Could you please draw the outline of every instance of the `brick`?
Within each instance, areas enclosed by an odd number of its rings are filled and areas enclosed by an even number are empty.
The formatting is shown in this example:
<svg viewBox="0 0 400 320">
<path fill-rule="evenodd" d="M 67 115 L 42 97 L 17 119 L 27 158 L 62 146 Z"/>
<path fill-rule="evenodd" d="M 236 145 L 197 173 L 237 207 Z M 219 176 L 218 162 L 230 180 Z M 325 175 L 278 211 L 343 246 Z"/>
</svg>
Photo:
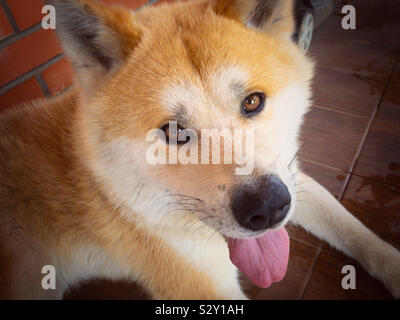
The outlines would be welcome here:
<svg viewBox="0 0 400 320">
<path fill-rule="evenodd" d="M 42 73 L 43 79 L 44 79 L 52 95 L 55 95 L 66 88 L 72 85 L 74 77 L 74 75 L 71 63 L 65 58 L 64 58 L 45 69 Z"/>
<path fill-rule="evenodd" d="M 12 12 L 14 18 L 20 30 L 24 30 L 41 21 L 44 16 L 41 12 L 44 5 L 43 0 L 7 0 L 7 3 Z"/>
<path fill-rule="evenodd" d="M 13 32 L 13 30 L 2 8 L 0 8 L 0 40 L 12 34 Z"/>
<path fill-rule="evenodd" d="M 148 3 L 148 0 L 100 0 L 104 3 L 112 5 L 121 5 L 132 9 L 136 9 Z"/>
<path fill-rule="evenodd" d="M 30 35 L 25 37 L 19 41 L 12 44 L 0 51 L 0 67 L 1 71 L 0 76 L 0 86 L 12 80 L 45 62 L 62 52 L 61 47 L 54 30 L 44 30 L 42 29 Z"/>
<path fill-rule="evenodd" d="M 0 112 L 10 107 L 36 98 L 43 97 L 44 95 L 35 77 L 32 77 L 23 83 L 15 87 L 9 91 L 4 94 L 0 96 Z"/>
</svg>

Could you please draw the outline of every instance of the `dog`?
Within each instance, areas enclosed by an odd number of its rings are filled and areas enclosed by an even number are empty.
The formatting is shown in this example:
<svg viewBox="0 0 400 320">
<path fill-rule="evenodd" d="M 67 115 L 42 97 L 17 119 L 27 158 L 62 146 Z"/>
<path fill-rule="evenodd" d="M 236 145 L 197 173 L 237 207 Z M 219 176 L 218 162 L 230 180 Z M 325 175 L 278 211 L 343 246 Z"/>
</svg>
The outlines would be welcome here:
<svg viewBox="0 0 400 320">
<path fill-rule="evenodd" d="M 265 288 L 284 277 L 288 261 L 289 237 L 284 227 L 290 220 L 356 260 L 374 277 L 382 281 L 395 297 L 400 298 L 400 253 L 369 230 L 320 185 L 300 171 L 297 159 L 299 129 L 310 104 L 313 63 L 291 40 L 294 30 L 293 1 L 259 0 L 208 0 L 188 1 L 143 8 L 135 12 L 119 7 L 107 6 L 93 0 L 48 0 L 56 9 L 57 32 L 75 69 L 77 85 L 59 97 L 31 102 L 2 114 L 0 122 L 0 212 L 1 297 L 8 299 L 60 299 L 68 288 L 84 280 L 95 277 L 136 281 L 155 299 L 247 299 L 238 279 L 238 268 L 256 285 Z M 181 164 L 149 163 L 147 133 L 154 129 L 165 134 L 159 145 L 172 152 L 184 147 L 172 141 L 188 130 L 215 129 L 238 129 L 254 132 L 254 168 L 248 175 L 237 174 L 238 163 Z M 56 273 L 56 289 L 43 290 L 41 268 L 52 265 Z"/>
</svg>

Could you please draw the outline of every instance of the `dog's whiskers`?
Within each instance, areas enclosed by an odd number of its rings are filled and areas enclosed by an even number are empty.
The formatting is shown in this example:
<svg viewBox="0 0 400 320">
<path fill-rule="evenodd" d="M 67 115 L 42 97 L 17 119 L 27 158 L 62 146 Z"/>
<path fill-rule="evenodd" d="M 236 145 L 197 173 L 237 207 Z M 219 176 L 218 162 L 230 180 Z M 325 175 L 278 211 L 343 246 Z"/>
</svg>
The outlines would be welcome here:
<svg viewBox="0 0 400 320">
<path fill-rule="evenodd" d="M 301 169 L 299 169 L 293 174 L 293 178 L 295 178 L 301 173 Z"/>
<path fill-rule="evenodd" d="M 296 159 L 297 159 L 300 152 L 300 150 L 299 148 L 297 152 L 296 152 L 291 160 L 288 165 L 288 169 L 291 170 L 293 165 L 294 165 Z"/>
<path fill-rule="evenodd" d="M 201 199 L 194 197 L 186 195 L 180 194 L 168 194 L 169 196 L 174 197 L 178 197 L 190 199 L 197 201 L 201 203 L 205 203 L 205 201 Z"/>
<path fill-rule="evenodd" d="M 284 148 L 283 148 L 274 161 L 273 163 L 275 166 L 277 162 L 281 156 L 287 148 L 289 144 L 288 142 Z"/>
<path fill-rule="evenodd" d="M 176 204 L 181 205 L 190 205 L 197 206 L 200 204 L 197 202 L 193 202 L 186 200 L 180 200 L 176 201 L 171 201 L 166 204 L 168 206 Z"/>
<path fill-rule="evenodd" d="M 186 234 L 195 226 L 199 223 L 201 224 L 198 228 L 194 230 L 192 234 L 193 234 L 201 230 L 202 228 L 207 227 L 209 226 L 205 223 L 203 222 L 209 219 L 213 218 L 213 216 L 208 216 L 210 217 L 204 217 L 206 218 L 199 219 L 193 222 L 186 228 L 185 233 Z"/>
<path fill-rule="evenodd" d="M 138 199 L 140 195 L 144 188 L 144 184 L 141 182 L 139 182 L 132 193 L 130 197 L 130 199 L 135 199 L 133 200 L 135 203 Z"/>
<path fill-rule="evenodd" d="M 212 232 L 210 236 L 207 240 L 207 244 L 210 240 L 211 242 L 211 238 L 221 231 L 221 228 L 217 228 L 219 229 L 215 229 L 214 232 Z"/>
</svg>

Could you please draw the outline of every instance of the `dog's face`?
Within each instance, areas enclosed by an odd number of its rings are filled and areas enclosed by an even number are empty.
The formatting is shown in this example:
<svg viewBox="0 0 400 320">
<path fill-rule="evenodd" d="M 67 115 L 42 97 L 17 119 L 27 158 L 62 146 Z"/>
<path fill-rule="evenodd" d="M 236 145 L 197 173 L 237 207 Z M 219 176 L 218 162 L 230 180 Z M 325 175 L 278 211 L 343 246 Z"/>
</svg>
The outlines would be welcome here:
<svg viewBox="0 0 400 320">
<path fill-rule="evenodd" d="M 149 8 L 133 13 L 119 9 L 105 8 L 91 1 L 55 1 L 60 21 L 58 27 L 66 49 L 74 64 L 83 89 L 86 107 L 83 111 L 82 124 L 87 132 L 88 159 L 93 170 L 113 199 L 134 212 L 148 223 L 160 223 L 170 217 L 190 212 L 221 233 L 230 237 L 251 237 L 286 223 L 295 207 L 294 159 L 297 151 L 297 134 L 308 105 L 311 64 L 290 40 L 293 24 L 291 1 L 212 1 L 199 1 Z M 215 144 L 215 137 L 208 140 L 205 129 L 214 129 L 214 134 L 231 134 L 231 140 L 221 139 L 221 145 Z M 158 163 L 149 158 L 159 157 L 165 151 L 167 163 Z M 199 161 L 186 163 L 188 154 Z M 232 154 L 230 162 L 225 149 L 230 146 Z"/>
</svg>

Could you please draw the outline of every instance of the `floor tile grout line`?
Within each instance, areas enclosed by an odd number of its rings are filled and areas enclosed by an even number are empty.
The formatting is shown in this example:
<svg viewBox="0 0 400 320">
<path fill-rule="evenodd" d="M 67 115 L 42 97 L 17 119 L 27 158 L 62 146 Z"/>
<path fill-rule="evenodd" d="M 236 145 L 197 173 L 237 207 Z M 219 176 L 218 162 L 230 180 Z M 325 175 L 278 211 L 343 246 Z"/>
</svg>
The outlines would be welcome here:
<svg viewBox="0 0 400 320">
<path fill-rule="evenodd" d="M 302 300 L 305 292 L 311 279 L 313 273 L 316 265 L 317 263 L 317 261 L 322 250 L 322 243 L 320 243 L 317 248 L 317 252 L 316 252 L 311 264 L 310 269 L 307 275 L 303 285 L 298 296 L 297 295 L 297 300 Z"/>
<path fill-rule="evenodd" d="M 307 241 L 300 238 L 294 236 L 290 236 L 290 239 L 300 243 L 307 246 L 311 247 L 315 249 L 318 249 L 320 244 L 321 243 L 316 244 L 313 244 Z M 322 241 L 321 239 L 320 241 Z"/>
<path fill-rule="evenodd" d="M 350 173 L 346 170 L 334 167 L 320 162 L 311 160 L 304 158 L 300 157 L 302 156 L 300 154 L 299 159 L 300 164 L 302 161 L 305 162 L 316 165 L 321 166 L 327 168 L 331 170 L 337 171 L 346 175 L 346 177 L 343 182 L 344 184 L 346 181 L 347 177 Z M 341 191 L 338 196 L 338 200 L 341 201 L 341 199 L 339 198 L 341 194 Z M 342 189 L 341 190 L 342 192 Z"/>
<path fill-rule="evenodd" d="M 366 128 L 360 142 L 355 155 L 352 162 L 349 172 L 346 177 L 344 185 L 342 189 L 339 197 L 339 201 L 342 201 L 345 193 L 348 187 L 350 180 L 358 161 L 367 138 L 371 130 L 374 121 L 379 110 L 379 108 L 388 89 L 396 68 L 399 56 L 397 56 L 392 66 L 389 78 L 388 79 L 378 101 L 369 120 Z"/>
<path fill-rule="evenodd" d="M 312 108 L 316 108 L 322 110 L 339 113 L 347 116 L 356 117 L 367 119 L 371 116 L 359 114 L 345 111 L 337 109 L 334 109 L 330 107 L 326 107 L 319 104 L 313 104 Z"/>
<path fill-rule="evenodd" d="M 308 163 L 318 165 L 327 168 L 344 173 L 349 173 L 348 171 L 332 166 L 324 163 L 312 160 L 306 159 L 308 158 L 303 158 L 300 153 L 299 157 L 299 161 L 301 162 L 303 161 Z"/>
<path fill-rule="evenodd" d="M 328 71 L 340 73 L 344 75 L 352 75 L 357 76 L 355 75 L 366 76 L 384 76 L 386 75 L 380 72 L 366 71 L 348 71 L 344 69 L 341 68 L 329 67 L 322 66 L 317 64 L 316 67 L 316 74 L 318 71 L 318 69 L 325 70 L 323 71 Z M 316 59 L 316 57 L 311 57 L 314 59 Z M 390 76 L 390 71 L 389 74 Z"/>
<path fill-rule="evenodd" d="M 348 187 L 350 180 L 352 176 L 352 173 L 347 173 L 342 187 L 337 201 L 342 202 L 344 195 Z"/>
</svg>

